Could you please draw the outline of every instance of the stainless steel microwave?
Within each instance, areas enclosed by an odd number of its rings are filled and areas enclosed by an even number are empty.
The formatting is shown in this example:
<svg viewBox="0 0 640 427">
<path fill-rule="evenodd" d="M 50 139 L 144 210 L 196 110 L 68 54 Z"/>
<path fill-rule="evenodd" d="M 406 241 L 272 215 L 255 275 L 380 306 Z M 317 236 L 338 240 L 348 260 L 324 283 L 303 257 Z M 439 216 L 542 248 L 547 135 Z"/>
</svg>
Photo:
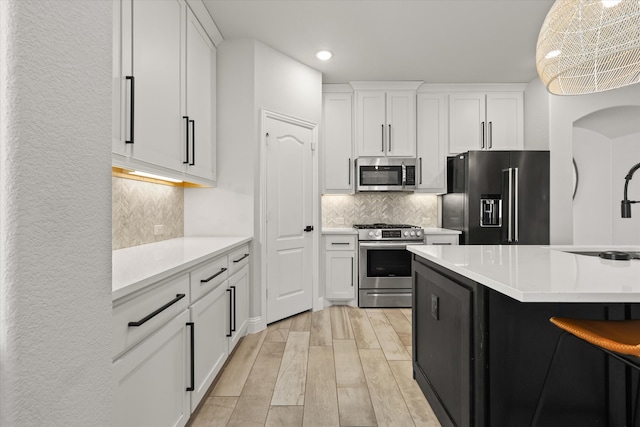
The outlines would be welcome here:
<svg viewBox="0 0 640 427">
<path fill-rule="evenodd" d="M 416 187 L 415 180 L 416 158 L 391 158 L 381 157 L 379 158 L 358 158 L 356 161 L 357 182 L 356 189 L 359 192 L 384 191 L 414 191 Z"/>
</svg>

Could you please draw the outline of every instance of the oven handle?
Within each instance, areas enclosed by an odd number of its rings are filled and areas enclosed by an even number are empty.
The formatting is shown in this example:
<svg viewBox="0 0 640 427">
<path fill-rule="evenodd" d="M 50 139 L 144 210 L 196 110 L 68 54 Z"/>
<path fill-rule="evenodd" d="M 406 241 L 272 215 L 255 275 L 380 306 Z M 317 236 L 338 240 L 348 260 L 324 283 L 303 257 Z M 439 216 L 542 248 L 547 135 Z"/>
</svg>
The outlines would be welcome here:
<svg viewBox="0 0 640 427">
<path fill-rule="evenodd" d="M 387 242 L 381 242 L 360 242 L 358 246 L 362 248 L 383 249 L 406 249 L 406 246 L 411 243 Z M 415 242 L 418 244 L 420 242 Z"/>
</svg>

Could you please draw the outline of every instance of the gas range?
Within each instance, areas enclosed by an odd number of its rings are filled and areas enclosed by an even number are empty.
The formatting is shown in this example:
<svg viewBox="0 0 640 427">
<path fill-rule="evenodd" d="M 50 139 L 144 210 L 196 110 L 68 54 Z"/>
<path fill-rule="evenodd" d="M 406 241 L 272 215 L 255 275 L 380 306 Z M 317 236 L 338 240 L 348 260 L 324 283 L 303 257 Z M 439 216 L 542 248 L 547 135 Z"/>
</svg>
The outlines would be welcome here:
<svg viewBox="0 0 640 427">
<path fill-rule="evenodd" d="M 355 224 L 352 226 L 358 230 L 358 237 L 360 241 L 424 241 L 424 233 L 422 227 L 404 224 L 397 224 L 375 223 L 373 224 Z"/>
</svg>

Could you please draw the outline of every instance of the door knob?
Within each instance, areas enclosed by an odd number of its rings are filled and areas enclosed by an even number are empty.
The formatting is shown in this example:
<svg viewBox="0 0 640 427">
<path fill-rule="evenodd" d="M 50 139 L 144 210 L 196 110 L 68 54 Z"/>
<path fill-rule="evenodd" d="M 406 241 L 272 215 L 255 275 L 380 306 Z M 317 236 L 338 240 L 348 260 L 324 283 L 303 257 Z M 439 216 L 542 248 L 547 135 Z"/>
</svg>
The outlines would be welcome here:
<svg viewBox="0 0 640 427">
<path fill-rule="evenodd" d="M 310 232 L 314 230 L 314 227 L 312 226 L 306 226 L 303 231 L 306 232 Z"/>
</svg>

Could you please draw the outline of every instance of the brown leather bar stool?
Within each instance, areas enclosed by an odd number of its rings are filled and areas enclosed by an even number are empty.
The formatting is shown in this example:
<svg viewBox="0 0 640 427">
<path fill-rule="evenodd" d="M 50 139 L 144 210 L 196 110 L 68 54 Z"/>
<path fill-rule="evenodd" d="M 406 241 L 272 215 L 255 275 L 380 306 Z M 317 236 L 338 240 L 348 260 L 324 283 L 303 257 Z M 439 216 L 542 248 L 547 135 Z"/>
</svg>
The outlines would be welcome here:
<svg viewBox="0 0 640 427">
<path fill-rule="evenodd" d="M 549 321 L 561 329 L 562 333 L 558 339 L 546 374 L 532 421 L 531 426 L 536 426 L 541 410 L 545 395 L 546 386 L 556 353 L 562 339 L 567 333 L 583 340 L 629 366 L 640 371 L 640 320 L 592 320 L 552 317 Z M 634 409 L 633 420 L 635 425 L 636 412 Z"/>
</svg>

